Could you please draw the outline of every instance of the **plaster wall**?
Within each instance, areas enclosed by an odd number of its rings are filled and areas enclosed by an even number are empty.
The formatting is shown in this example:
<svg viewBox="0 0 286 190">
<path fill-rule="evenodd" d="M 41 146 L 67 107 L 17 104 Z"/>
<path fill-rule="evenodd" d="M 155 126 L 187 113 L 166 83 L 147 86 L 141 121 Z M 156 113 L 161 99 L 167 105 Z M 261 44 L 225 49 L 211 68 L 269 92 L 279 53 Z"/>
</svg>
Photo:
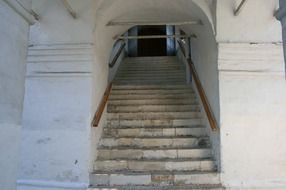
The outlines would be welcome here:
<svg viewBox="0 0 286 190">
<path fill-rule="evenodd" d="M 28 41 L 28 35 L 29 25 L 25 19 L 19 15 L 3 1 L 0 1 L 0 43 L 0 110 L 0 166 L 1 170 L 0 175 L 0 179 L 1 189 L 10 190 L 16 190 L 16 183 L 18 166 L 19 150 L 19 143 L 22 120 L 22 112 L 24 93 L 24 80 L 25 72 Z"/>
<path fill-rule="evenodd" d="M 91 67 L 93 59 L 92 52 L 92 46 L 87 44 L 82 44 L 78 45 L 64 45 L 34 46 L 29 49 L 29 53 L 26 80 L 26 89 L 24 105 L 23 122 L 23 131 L 21 147 L 21 164 L 18 182 L 18 190 L 28 189 L 32 186 L 39 189 L 44 188 L 51 188 L 55 186 L 71 187 L 79 189 L 85 189 L 88 185 L 91 151 L 91 131 L 90 127 L 91 113 L 91 99 L 92 83 Z"/>
<path fill-rule="evenodd" d="M 222 182 L 230 189 L 265 189 L 286 188 L 286 174 L 285 161 L 286 151 L 284 133 L 285 135 L 286 95 L 283 52 L 281 43 L 275 44 L 265 43 L 254 44 L 244 43 L 219 43 L 219 68 L 221 123 L 221 150 Z"/>
<path fill-rule="evenodd" d="M 234 11 L 241 1 L 242 0 L 217 0 L 216 11 L 216 34 L 217 34 L 216 38 L 218 42 L 281 42 L 281 26 L 278 20 L 274 16 L 275 11 L 279 8 L 279 4 L 278 0 L 267 0 L 251 1 L 247 1 L 238 16 L 234 16 Z"/>
<path fill-rule="evenodd" d="M 40 21 L 30 28 L 30 47 L 28 61 L 29 61 L 26 79 L 27 90 L 25 96 L 24 119 L 24 128 L 22 141 L 21 164 L 21 170 L 18 179 L 18 190 L 35 189 L 86 189 L 89 183 L 89 174 L 96 156 L 97 144 L 100 138 L 105 119 L 104 114 L 98 128 L 91 128 L 91 121 L 102 96 L 100 88 L 104 88 L 107 80 L 107 74 L 102 72 L 102 64 L 97 64 L 93 43 L 94 36 L 93 32 L 95 19 L 94 12 L 95 1 L 91 0 L 81 1 L 68 1 L 77 14 L 77 18 L 73 19 L 60 0 L 47 1 L 41 0 L 36 0 L 32 2 L 33 8 L 40 16 Z"/>
<path fill-rule="evenodd" d="M 75 19 L 71 16 L 61 0 L 32 0 L 32 6 L 34 11 L 40 15 L 40 21 L 33 25 L 30 32 L 30 44 L 54 44 L 77 43 L 91 43 L 93 40 L 94 16 L 94 0 L 86 0 L 82 1 L 74 0 L 70 0 L 68 1 L 70 5 L 77 14 L 77 18 Z"/>
</svg>

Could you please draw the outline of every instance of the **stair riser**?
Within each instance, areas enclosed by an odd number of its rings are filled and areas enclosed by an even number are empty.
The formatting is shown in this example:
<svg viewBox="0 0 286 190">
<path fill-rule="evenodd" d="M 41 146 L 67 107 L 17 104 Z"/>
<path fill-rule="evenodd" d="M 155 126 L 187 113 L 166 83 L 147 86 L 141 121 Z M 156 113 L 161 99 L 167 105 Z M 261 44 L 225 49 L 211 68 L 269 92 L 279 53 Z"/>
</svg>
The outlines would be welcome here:
<svg viewBox="0 0 286 190">
<path fill-rule="evenodd" d="M 168 90 L 176 90 L 180 89 L 187 90 L 192 90 L 191 86 L 187 85 L 145 85 L 147 86 L 142 85 L 138 86 L 139 85 L 123 85 L 125 86 L 118 85 L 120 86 L 113 85 L 112 89 L 115 90 L 121 89 L 126 90 L 142 90 L 146 89 L 148 90 L 152 89 L 157 90 L 163 89 Z"/>
<path fill-rule="evenodd" d="M 162 161 L 135 161 L 125 160 L 119 161 L 116 160 L 112 161 L 96 161 L 94 170 L 107 171 L 129 170 L 132 171 L 136 172 L 145 171 L 210 171 L 215 170 L 215 165 L 213 161 L 206 160 L 202 161 L 184 161 L 178 162 L 166 161 L 168 162 Z"/>
<path fill-rule="evenodd" d="M 137 77 L 144 76 L 167 76 L 165 75 L 170 76 L 174 75 L 183 76 L 187 74 L 183 71 L 175 71 L 177 70 L 171 71 L 158 71 L 154 70 L 154 71 L 143 72 L 139 71 L 129 71 L 131 72 L 124 71 L 124 72 L 122 71 L 117 73 L 117 76 L 139 76 Z"/>
<path fill-rule="evenodd" d="M 125 150 L 111 149 L 113 150 L 106 149 L 102 150 L 102 149 L 98 151 L 98 158 L 96 158 L 101 160 L 120 159 L 160 159 L 181 158 L 207 158 L 211 157 L 211 150 L 209 149 L 176 149 L 158 150 L 154 150 L 134 149 L 123 149 Z"/>
<path fill-rule="evenodd" d="M 144 128 L 126 129 L 106 128 L 104 130 L 104 136 L 108 137 L 154 137 L 175 136 L 173 137 L 180 136 L 185 136 L 187 135 L 197 137 L 206 136 L 207 134 L 206 129 L 201 127 L 199 128 L 150 128 Z"/>
<path fill-rule="evenodd" d="M 155 105 L 157 106 L 151 105 L 132 106 L 113 106 L 109 105 L 107 108 L 107 110 L 110 114 L 111 113 L 129 112 L 173 112 L 192 111 L 200 111 L 200 110 L 199 106 L 185 105 L 175 106 L 177 105 Z"/>
<path fill-rule="evenodd" d="M 169 174 L 164 175 L 156 174 L 151 175 L 151 174 L 134 175 L 122 174 L 93 174 L 91 177 L 91 181 L 92 185 L 164 185 L 168 184 L 181 185 L 186 185 L 190 184 L 195 185 L 209 184 L 216 185 L 220 183 L 219 175 L 211 173 L 209 174 Z"/>
<path fill-rule="evenodd" d="M 153 80 L 149 80 L 151 81 L 145 80 L 114 80 L 113 83 L 115 84 L 128 85 L 132 84 L 141 85 L 156 84 L 160 85 L 160 84 L 164 85 L 165 84 L 184 84 L 185 82 L 185 80 L 157 80 L 159 81 Z"/>
<path fill-rule="evenodd" d="M 156 112 L 150 112 L 146 113 L 108 113 L 107 118 L 109 120 L 134 120 L 157 119 L 157 118 L 164 119 L 182 119 L 197 118 L 201 118 L 201 113 L 199 112 L 164 112 L 160 113 Z"/>
<path fill-rule="evenodd" d="M 105 138 L 101 139 L 100 144 L 103 147 L 112 147 L 125 146 L 137 148 L 147 148 L 145 147 L 153 148 L 168 147 L 177 148 L 192 147 L 194 148 L 202 146 L 205 147 L 205 146 L 209 146 L 209 140 L 206 138 L 160 138 L 162 139 L 156 138 L 120 138 L 116 139 L 112 138 Z"/>
<path fill-rule="evenodd" d="M 198 103 L 197 101 L 190 98 L 188 99 L 176 99 L 178 100 L 170 99 L 166 99 L 158 100 L 154 99 L 146 100 L 109 100 L 108 105 L 193 105 Z"/>
<path fill-rule="evenodd" d="M 163 94 L 165 95 L 149 94 L 151 95 L 147 94 L 149 95 L 111 95 L 109 98 L 109 100 L 141 100 L 158 99 L 184 99 L 189 98 L 194 99 L 196 98 L 194 94 L 183 94 L 173 95 Z"/>
<path fill-rule="evenodd" d="M 107 121 L 107 127 L 150 127 L 148 126 L 157 127 L 176 127 L 185 126 L 202 125 L 203 123 L 202 119 L 188 119 L 183 120 L 121 120 Z"/>
<path fill-rule="evenodd" d="M 158 95 L 167 94 L 186 94 L 186 93 L 190 94 L 195 93 L 191 90 L 171 90 L 165 89 L 167 90 L 112 90 L 112 95 L 130 95 L 132 94 L 137 95 L 135 94 L 139 95 L 143 95 L 148 94 L 146 95 L 154 94 Z"/>
<path fill-rule="evenodd" d="M 154 70 L 183 70 L 184 68 L 183 66 L 171 65 L 163 65 L 149 64 L 141 66 L 137 66 L 135 65 L 133 66 L 129 65 L 127 66 L 123 64 L 121 68 L 120 69 L 120 70 L 125 71 L 133 71 L 133 70 L 137 71 Z"/>
<path fill-rule="evenodd" d="M 132 76 L 124 77 L 116 77 L 115 81 L 125 81 L 123 80 L 129 81 L 127 80 L 134 81 L 138 80 L 149 81 L 172 81 L 185 80 L 186 77 L 181 75 L 182 76 L 159 76 L 153 75 L 155 76 L 138 76 L 130 77 Z"/>
</svg>

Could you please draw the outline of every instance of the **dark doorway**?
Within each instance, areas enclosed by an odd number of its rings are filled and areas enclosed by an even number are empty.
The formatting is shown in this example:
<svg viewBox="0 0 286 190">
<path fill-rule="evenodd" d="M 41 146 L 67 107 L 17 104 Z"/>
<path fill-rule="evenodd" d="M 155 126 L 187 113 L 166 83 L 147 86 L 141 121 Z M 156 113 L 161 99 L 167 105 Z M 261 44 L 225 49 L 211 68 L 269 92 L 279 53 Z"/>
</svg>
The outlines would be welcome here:
<svg viewBox="0 0 286 190">
<path fill-rule="evenodd" d="M 159 38 L 155 39 L 139 39 L 138 42 L 138 56 L 166 56 L 167 54 L 167 42 L 166 38 Z M 139 36 L 156 35 L 166 35 L 166 26 L 142 26 L 138 28 L 138 34 Z"/>
</svg>

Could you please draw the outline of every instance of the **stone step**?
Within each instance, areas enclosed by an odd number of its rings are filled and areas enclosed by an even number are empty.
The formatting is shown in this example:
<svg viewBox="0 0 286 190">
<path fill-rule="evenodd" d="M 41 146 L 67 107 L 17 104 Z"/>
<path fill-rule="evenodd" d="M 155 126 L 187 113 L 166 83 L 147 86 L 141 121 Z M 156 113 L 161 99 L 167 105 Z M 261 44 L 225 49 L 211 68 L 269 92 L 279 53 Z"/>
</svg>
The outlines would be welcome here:
<svg viewBox="0 0 286 190">
<path fill-rule="evenodd" d="M 112 88 L 111 96 L 112 95 L 119 95 L 136 94 L 154 94 L 158 95 L 167 94 L 190 94 L 195 92 L 191 89 L 133 89 L 135 90 L 129 89 L 116 89 Z"/>
<path fill-rule="evenodd" d="M 146 84 L 144 83 L 151 84 L 170 84 L 179 83 L 184 84 L 186 82 L 185 78 L 159 78 L 155 79 L 153 78 L 149 78 L 145 77 L 147 78 L 127 78 L 121 79 L 123 78 L 117 78 L 113 81 L 114 83 L 121 82 L 127 84 L 129 83 L 132 84 L 135 82 L 137 83 L 135 84 Z"/>
<path fill-rule="evenodd" d="M 190 128 L 185 127 L 181 127 L 173 128 L 175 127 L 169 128 L 141 128 L 143 127 L 135 128 L 115 128 L 105 127 L 104 130 L 104 136 L 107 137 L 150 137 L 167 136 L 171 136 L 175 137 L 182 136 L 195 136 L 193 137 L 207 136 L 207 132 L 205 127 L 188 127 Z"/>
<path fill-rule="evenodd" d="M 192 111 L 200 111 L 200 107 L 197 105 L 138 105 L 131 105 L 121 106 L 117 105 L 117 106 L 108 105 L 107 108 L 107 112 L 110 113 L 116 113 L 127 112 L 131 113 L 142 112 L 173 112 Z M 127 96 L 129 95 L 124 95 Z M 141 96 L 140 94 L 139 96 Z"/>
<path fill-rule="evenodd" d="M 139 69 L 143 69 L 154 68 L 154 70 L 159 70 L 163 68 L 163 69 L 166 68 L 173 68 L 174 70 L 179 69 L 185 69 L 185 65 L 183 65 L 175 63 L 176 64 L 172 63 L 162 63 L 164 64 L 156 63 L 149 63 L 147 64 L 122 64 L 122 67 L 121 65 L 120 70 L 137 69 L 135 70 Z"/>
<path fill-rule="evenodd" d="M 147 79 L 115 79 L 113 82 L 116 84 L 135 84 L 139 85 L 156 84 L 160 85 L 161 84 L 185 84 L 186 82 L 186 80 L 184 79 L 151 79 L 145 78 Z"/>
<path fill-rule="evenodd" d="M 178 90 L 172 89 L 157 89 L 159 90 L 153 89 L 145 89 L 139 90 L 141 89 L 137 89 L 131 90 L 133 89 L 129 89 L 123 90 L 125 89 L 119 90 L 113 89 L 111 95 L 133 95 L 131 94 L 138 95 L 150 95 L 155 94 L 159 96 L 161 95 L 165 95 L 167 94 L 172 95 L 189 94 L 193 94 L 194 96 L 194 91 L 191 89 L 176 89 Z"/>
<path fill-rule="evenodd" d="M 94 165 L 94 170 L 107 171 L 118 171 L 122 170 L 135 172 L 154 171 L 212 171 L 216 169 L 216 168 L 215 164 L 213 160 L 203 159 L 191 160 L 169 159 L 165 160 L 102 160 L 104 161 L 97 160 Z"/>
<path fill-rule="evenodd" d="M 220 185 L 175 185 L 169 184 L 164 186 L 164 184 L 161 184 L 157 185 L 127 185 L 105 186 L 94 186 L 87 189 L 88 190 L 223 190 L 226 188 L 224 188 Z"/>
<path fill-rule="evenodd" d="M 119 69 L 119 73 L 121 71 L 140 71 L 152 70 L 155 71 L 153 70 L 157 71 L 166 70 L 173 70 L 171 71 L 178 70 L 176 71 L 180 70 L 182 71 L 186 68 L 184 66 L 178 65 L 152 65 L 136 66 L 128 66 L 124 65 Z"/>
<path fill-rule="evenodd" d="M 176 119 L 172 120 L 168 119 L 162 119 L 144 120 L 117 120 L 107 121 L 107 127 L 111 127 L 115 126 L 120 127 L 150 127 L 148 126 L 157 127 L 174 127 L 187 126 L 202 125 L 203 123 L 203 119 L 201 118 L 199 119 Z"/>
<path fill-rule="evenodd" d="M 142 74 L 140 73 L 158 74 L 171 73 L 175 74 L 176 73 L 181 73 L 179 74 L 185 73 L 185 69 L 177 69 L 173 68 L 157 69 L 148 68 L 144 69 L 139 69 L 133 68 L 135 69 L 130 69 L 120 70 L 118 71 L 118 75 L 124 74 L 128 74 L 132 73 L 136 74 L 138 73 Z"/>
<path fill-rule="evenodd" d="M 189 85 L 113 85 L 112 89 L 115 90 L 152 90 L 150 89 L 157 90 L 177 90 L 181 89 L 186 90 L 192 90 L 192 87 Z"/>
<path fill-rule="evenodd" d="M 107 115 L 107 119 L 110 120 L 139 120 L 158 119 L 156 118 L 165 119 L 180 119 L 197 118 L 201 118 L 202 116 L 200 112 L 147 112 L 143 113 L 108 113 Z M 130 100 L 125 100 L 128 101 Z M 137 100 L 140 101 L 142 100 Z"/>
<path fill-rule="evenodd" d="M 154 147 L 152 148 L 159 147 L 173 148 L 192 147 L 190 148 L 204 147 L 209 146 L 209 138 L 207 137 L 194 137 L 190 136 L 188 137 L 184 136 L 184 137 L 141 137 L 132 138 L 134 137 L 114 138 L 102 138 L 100 141 L 100 146 L 105 148 L 106 147 L 112 147 L 114 148 L 119 146 L 126 147 L 142 148 L 143 147 L 147 148 Z"/>
<path fill-rule="evenodd" d="M 189 94 L 185 93 L 187 94 L 160 94 L 162 95 L 154 94 L 148 94 L 142 95 L 138 94 L 124 95 L 116 95 L 112 94 L 109 96 L 109 100 L 131 100 L 154 99 L 179 99 L 184 98 L 182 99 L 189 98 L 195 99 L 196 97 L 194 93 Z"/>
<path fill-rule="evenodd" d="M 155 74 L 154 75 L 140 76 L 116 76 L 116 80 L 182 80 L 186 78 L 185 75 L 174 76 L 164 75 L 166 76 L 162 75 L 159 76 Z"/>
<path fill-rule="evenodd" d="M 98 151 L 98 155 L 97 159 L 101 160 L 106 159 L 122 159 L 126 158 L 133 159 L 156 159 L 177 158 L 209 158 L 212 156 L 211 151 L 209 148 L 201 148 L 199 149 L 147 149 L 99 149 Z"/>
<path fill-rule="evenodd" d="M 152 75 L 150 76 L 157 75 L 184 75 L 186 74 L 185 70 L 168 70 L 164 71 L 156 70 L 151 70 L 147 72 L 141 71 L 129 71 L 119 70 L 116 75 L 117 76 L 123 75 L 124 76 L 135 75 L 139 76 L 143 75 L 144 76 Z"/>
<path fill-rule="evenodd" d="M 103 172 L 95 171 L 90 177 L 91 184 L 94 185 L 171 185 L 189 185 L 187 184 L 198 185 L 206 184 L 211 185 L 220 185 L 220 179 L 219 175 L 215 172 L 174 172 L 176 171 L 170 172 L 158 172 L 160 171 L 152 172 L 126 172 L 122 171 L 116 172 Z"/>
<path fill-rule="evenodd" d="M 198 101 L 192 98 L 186 98 L 184 99 L 158 99 L 140 100 L 110 100 L 108 101 L 108 105 L 198 105 Z"/>
<path fill-rule="evenodd" d="M 183 84 L 185 85 L 113 85 L 112 88 L 114 90 L 136 90 L 134 89 L 141 90 L 151 90 L 149 89 L 158 90 L 177 90 L 181 89 L 192 90 L 192 87 L 189 85 Z"/>
</svg>

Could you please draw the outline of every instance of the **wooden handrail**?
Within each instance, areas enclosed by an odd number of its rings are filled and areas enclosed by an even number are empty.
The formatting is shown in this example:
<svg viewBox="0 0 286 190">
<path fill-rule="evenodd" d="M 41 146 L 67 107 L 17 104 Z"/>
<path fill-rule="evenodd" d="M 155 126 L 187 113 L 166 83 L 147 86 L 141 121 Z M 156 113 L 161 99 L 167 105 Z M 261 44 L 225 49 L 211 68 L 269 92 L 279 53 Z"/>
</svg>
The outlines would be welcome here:
<svg viewBox="0 0 286 190">
<path fill-rule="evenodd" d="M 190 57 L 189 59 L 187 59 L 188 64 L 190 68 L 190 71 L 195 82 L 200 98 L 202 101 L 204 109 L 207 115 L 208 120 L 210 124 L 210 126 L 213 131 L 217 131 L 218 129 L 217 123 L 208 100 L 204 90 L 200 81 L 194 65 Z M 179 47 L 183 54 L 185 59 L 186 59 L 185 53 L 186 55 L 185 49 L 181 41 L 178 40 Z"/>
<path fill-rule="evenodd" d="M 114 67 L 114 66 L 116 63 L 122 52 L 126 45 L 126 44 L 127 43 L 123 42 L 120 47 L 116 54 L 112 60 L 109 64 L 110 69 L 111 68 Z"/>
<path fill-rule="evenodd" d="M 208 100 L 204 90 L 202 86 L 198 76 L 194 65 L 190 58 L 188 61 L 188 62 L 190 69 L 191 72 L 195 82 L 196 86 L 198 90 L 198 92 L 202 101 L 204 109 L 207 115 L 208 120 L 210 124 L 210 126 L 213 131 L 217 131 L 218 130 L 217 123 Z"/>
<path fill-rule="evenodd" d="M 112 83 L 109 83 L 102 98 L 98 108 L 95 114 L 92 122 L 92 126 L 94 127 L 98 127 L 101 117 L 106 106 L 106 104 L 112 88 Z"/>
</svg>

